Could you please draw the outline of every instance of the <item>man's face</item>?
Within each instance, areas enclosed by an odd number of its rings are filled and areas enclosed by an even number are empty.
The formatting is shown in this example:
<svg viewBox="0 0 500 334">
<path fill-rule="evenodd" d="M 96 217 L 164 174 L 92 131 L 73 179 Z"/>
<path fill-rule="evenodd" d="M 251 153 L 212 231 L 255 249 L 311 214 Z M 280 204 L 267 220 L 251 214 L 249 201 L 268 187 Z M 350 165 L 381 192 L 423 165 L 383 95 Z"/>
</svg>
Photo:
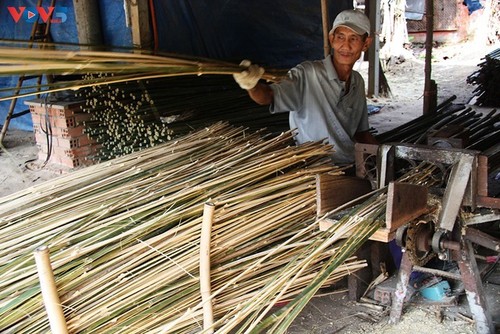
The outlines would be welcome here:
<svg viewBox="0 0 500 334">
<path fill-rule="evenodd" d="M 362 51 L 366 51 L 370 45 L 371 39 L 370 37 L 364 38 L 363 36 L 356 34 L 352 29 L 340 26 L 329 37 L 332 49 L 334 50 L 333 56 L 336 63 L 340 65 L 348 65 L 353 66 L 356 61 L 360 58 Z"/>
</svg>

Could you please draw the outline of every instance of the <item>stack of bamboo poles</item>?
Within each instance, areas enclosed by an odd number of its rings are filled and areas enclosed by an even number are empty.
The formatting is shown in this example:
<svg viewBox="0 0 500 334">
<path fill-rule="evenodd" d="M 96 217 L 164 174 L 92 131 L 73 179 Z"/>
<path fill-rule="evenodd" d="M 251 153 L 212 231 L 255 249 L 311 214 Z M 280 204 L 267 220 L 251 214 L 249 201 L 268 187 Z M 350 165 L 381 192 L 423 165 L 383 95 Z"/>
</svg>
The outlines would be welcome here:
<svg viewBox="0 0 500 334">
<path fill-rule="evenodd" d="M 476 98 L 475 104 L 477 105 L 491 107 L 496 107 L 500 106 L 500 98 L 498 95 L 498 91 L 500 91 L 500 49 L 496 49 L 485 56 L 483 61 L 478 65 L 479 69 L 467 77 L 467 83 L 478 86 L 474 89 L 473 93 Z"/>
<path fill-rule="evenodd" d="M 0 199 L 0 264 L 0 332 L 47 332 L 49 324 L 42 304 L 33 251 L 43 244 L 49 248 L 58 292 L 70 332 L 100 332 L 141 333 L 145 331 L 171 333 L 202 332 L 202 304 L 199 288 L 199 266 L 200 237 L 203 203 L 210 200 L 216 207 L 211 244 L 211 301 L 214 306 L 215 327 L 218 333 L 226 333 L 237 328 L 250 330 L 262 326 L 286 326 L 318 289 L 365 265 L 351 257 L 353 253 L 380 225 L 380 207 L 366 206 L 361 220 L 359 213 L 345 223 L 337 225 L 326 233 L 319 232 L 315 223 L 315 174 L 320 173 L 341 173 L 339 169 L 327 163 L 332 147 L 317 143 L 301 146 L 289 146 L 293 134 L 288 132 L 272 139 L 262 139 L 259 134 L 221 124 L 216 124 L 175 141 L 80 170 Z M 263 318 L 278 301 L 291 299 L 300 295 L 274 318 Z M 347 242 L 341 242 L 347 235 L 355 235 Z"/>
<path fill-rule="evenodd" d="M 227 121 L 236 126 L 244 126 L 253 132 L 265 128 L 272 133 L 279 133 L 288 130 L 288 115 L 284 114 L 271 115 L 267 106 L 260 106 L 251 100 L 246 93 L 238 87 L 231 76 L 211 75 L 212 76 L 196 77 L 188 76 L 138 81 L 84 88 L 75 93 L 75 99 L 85 101 L 81 110 L 91 115 L 91 119 L 83 123 L 85 132 L 102 147 L 96 155 L 90 158 L 96 161 L 103 161 L 162 143 L 179 137 L 195 129 L 199 129 L 212 124 L 214 120 Z"/>
<path fill-rule="evenodd" d="M 464 149 L 478 150 L 488 157 L 489 167 L 492 172 L 500 168 L 500 113 L 495 109 L 483 114 L 461 104 L 450 104 L 456 96 L 452 96 L 451 98 L 445 101 L 438 106 L 436 112 L 422 115 L 407 123 L 381 134 L 376 135 L 377 140 L 382 143 L 397 142 L 415 144 L 426 144 L 429 136 L 434 132 L 443 129 L 448 126 L 454 126 L 461 127 L 463 130 L 452 135 L 450 138 L 459 138 L 466 135 L 467 139 Z"/>
</svg>

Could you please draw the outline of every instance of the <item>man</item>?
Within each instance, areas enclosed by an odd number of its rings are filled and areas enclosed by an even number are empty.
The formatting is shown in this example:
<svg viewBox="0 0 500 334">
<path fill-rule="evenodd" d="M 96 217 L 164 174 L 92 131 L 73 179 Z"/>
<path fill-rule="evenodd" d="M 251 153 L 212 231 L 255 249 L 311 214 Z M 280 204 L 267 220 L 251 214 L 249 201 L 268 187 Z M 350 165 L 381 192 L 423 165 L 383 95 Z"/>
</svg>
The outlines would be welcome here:
<svg viewBox="0 0 500 334">
<path fill-rule="evenodd" d="M 295 139 L 298 144 L 325 139 L 334 146 L 333 162 L 340 164 L 351 164 L 354 160 L 354 142 L 377 144 L 375 138 L 370 134 L 368 120 L 364 81 L 361 75 L 352 68 L 363 52 L 367 50 L 371 43 L 369 19 L 361 12 L 353 10 L 345 10 L 337 16 L 329 33 L 329 39 L 333 54 L 320 61 L 306 61 L 291 69 L 281 82 L 268 85 L 259 81 L 264 73 L 264 69 L 245 60 L 242 63 L 247 69 L 233 76 L 242 89 L 246 89 L 253 100 L 262 105 L 270 105 L 270 113 L 290 112 L 289 121 L 291 129 L 297 129 L 298 133 Z"/>
</svg>

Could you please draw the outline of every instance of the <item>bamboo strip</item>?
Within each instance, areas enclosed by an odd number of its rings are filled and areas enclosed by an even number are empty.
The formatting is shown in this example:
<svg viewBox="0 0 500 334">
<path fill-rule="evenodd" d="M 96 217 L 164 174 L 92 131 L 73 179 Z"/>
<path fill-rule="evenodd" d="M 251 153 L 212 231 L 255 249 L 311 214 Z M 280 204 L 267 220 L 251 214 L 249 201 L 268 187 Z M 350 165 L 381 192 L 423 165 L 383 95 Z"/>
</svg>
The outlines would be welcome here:
<svg viewBox="0 0 500 334">
<path fill-rule="evenodd" d="M 115 78 L 109 78 L 102 81 L 88 80 L 83 79 L 76 82 L 69 82 L 63 87 L 53 88 L 49 87 L 42 89 L 42 93 L 47 93 L 71 89 L 76 90 L 86 87 L 91 87 L 111 83 L 116 83 L 134 80 L 143 80 L 175 76 L 194 76 L 219 74 L 230 75 L 242 71 L 239 65 L 215 60 L 175 56 L 142 54 L 138 52 L 134 53 L 120 52 L 92 51 L 38 50 L 10 47 L 0 47 L 0 75 L 24 74 L 28 75 L 47 74 L 69 75 L 95 73 L 119 73 Z M 283 75 L 282 71 L 275 71 L 268 69 L 264 75 L 264 79 L 271 81 L 276 81 Z M 0 101 L 8 99 L 24 97 L 36 95 L 35 92 L 30 92 L 0 98 Z M 21 51 L 24 57 L 18 57 Z"/>
<path fill-rule="evenodd" d="M 208 201 L 204 206 L 202 225 L 200 243 L 200 289 L 203 306 L 203 328 L 206 333 L 214 333 L 213 324 L 213 308 L 212 301 L 210 297 L 211 293 L 211 278 L 210 274 L 211 268 L 210 263 L 211 250 L 210 252 L 211 233 L 214 216 L 215 205 Z"/>
<path fill-rule="evenodd" d="M 34 254 L 37 266 L 38 274 L 45 307 L 52 332 L 56 334 L 68 334 L 66 323 L 56 287 L 55 280 L 52 270 L 49 255 L 49 249 L 45 246 L 41 246 L 36 249 Z"/>
</svg>

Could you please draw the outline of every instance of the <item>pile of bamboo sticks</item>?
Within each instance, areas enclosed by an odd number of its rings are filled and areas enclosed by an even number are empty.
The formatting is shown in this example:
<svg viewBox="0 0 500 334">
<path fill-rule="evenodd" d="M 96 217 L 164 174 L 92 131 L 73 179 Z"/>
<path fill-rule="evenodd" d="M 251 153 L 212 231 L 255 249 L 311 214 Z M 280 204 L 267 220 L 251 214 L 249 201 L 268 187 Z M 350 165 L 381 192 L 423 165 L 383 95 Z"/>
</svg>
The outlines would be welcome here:
<svg viewBox="0 0 500 334">
<path fill-rule="evenodd" d="M 81 110 L 91 115 L 91 119 L 83 123 L 86 133 L 102 146 L 97 155 L 89 158 L 95 161 L 103 161 L 149 147 L 180 137 L 195 129 L 199 129 L 210 125 L 216 120 L 229 122 L 234 125 L 247 127 L 251 132 L 265 128 L 271 133 L 279 133 L 288 130 L 288 115 L 284 114 L 270 115 L 268 107 L 255 104 L 235 83 L 231 76 L 213 75 L 201 77 L 187 76 L 104 85 L 80 89 L 75 95 L 75 99 L 85 101 Z"/>
<path fill-rule="evenodd" d="M 174 141 L 80 170 L 0 199 L 0 287 L 0 332 L 48 332 L 49 326 L 42 303 L 33 252 L 43 244 L 49 248 L 57 288 L 70 332 L 104 332 L 141 333 L 145 331 L 171 333 L 202 332 L 203 304 L 200 297 L 199 274 L 200 237 L 203 205 L 207 200 L 215 204 L 211 246 L 211 301 L 214 306 L 214 326 L 218 333 L 226 333 L 237 328 L 253 329 L 259 327 L 286 326 L 321 286 L 330 285 L 344 275 L 366 265 L 352 257 L 353 252 L 380 226 L 380 207 L 365 206 L 362 220 L 359 214 L 326 232 L 320 232 L 315 224 L 315 174 L 342 172 L 328 162 L 332 147 L 317 143 L 290 147 L 291 131 L 267 140 L 260 135 L 219 123 Z M 264 317 L 278 301 L 294 299 L 281 313 L 272 318 Z M 342 241 L 351 234 L 353 239 Z"/>
<path fill-rule="evenodd" d="M 463 148 L 481 151 L 483 155 L 487 155 L 490 170 L 492 171 L 500 169 L 500 113 L 495 108 L 489 112 L 484 114 L 462 104 L 451 104 L 455 97 L 454 95 L 438 106 L 436 112 L 422 115 L 407 123 L 381 134 L 376 135 L 377 140 L 382 143 L 397 142 L 415 144 L 427 144 L 428 138 L 432 133 L 450 126 L 455 126 L 462 129 L 449 137 L 454 138 L 466 137 L 465 144 Z"/>
<path fill-rule="evenodd" d="M 476 99 L 475 104 L 480 106 L 491 107 L 496 107 L 500 106 L 500 98 L 498 94 L 500 90 L 500 49 L 496 49 L 485 56 L 483 61 L 478 64 L 479 69 L 467 77 L 467 83 L 478 86 L 473 90 L 473 95 Z"/>
</svg>

